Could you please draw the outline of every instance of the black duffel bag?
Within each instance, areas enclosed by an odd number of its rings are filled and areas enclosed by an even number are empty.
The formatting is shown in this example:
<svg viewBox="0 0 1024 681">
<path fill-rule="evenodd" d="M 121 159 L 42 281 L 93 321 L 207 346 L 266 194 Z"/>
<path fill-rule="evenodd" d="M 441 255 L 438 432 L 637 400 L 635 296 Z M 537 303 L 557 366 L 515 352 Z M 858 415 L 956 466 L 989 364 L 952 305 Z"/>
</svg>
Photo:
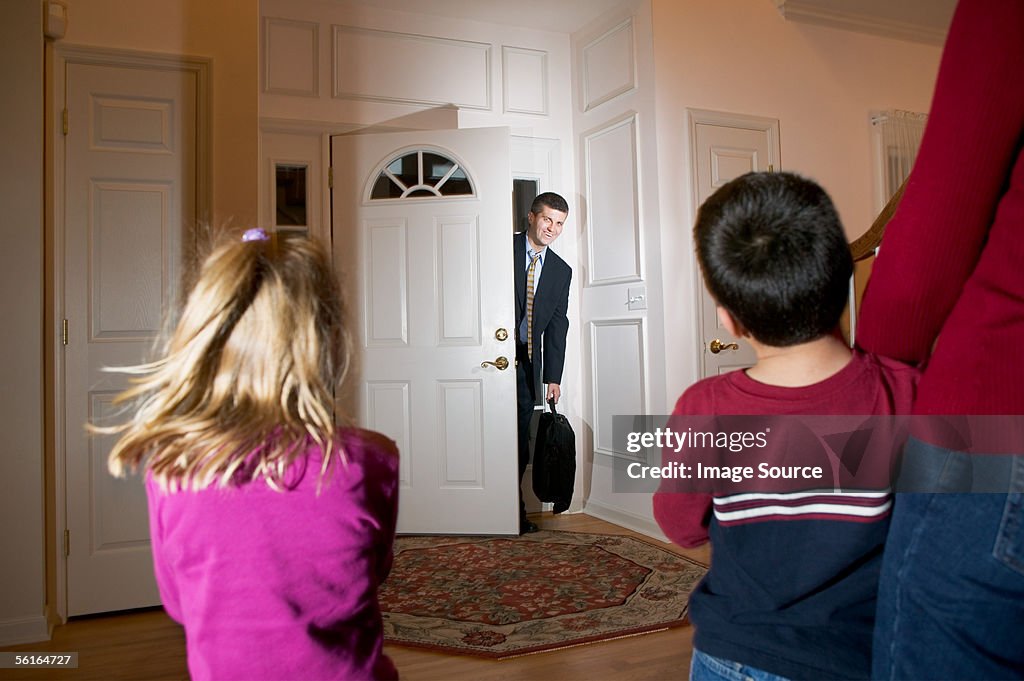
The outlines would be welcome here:
<svg viewBox="0 0 1024 681">
<path fill-rule="evenodd" d="M 553 504 L 553 513 L 560 513 L 568 509 L 573 494 L 576 468 L 575 434 L 566 417 L 556 412 L 554 400 L 549 400 L 550 412 L 541 413 L 535 445 L 532 474 L 533 491 L 542 502 L 549 502 Z"/>
</svg>

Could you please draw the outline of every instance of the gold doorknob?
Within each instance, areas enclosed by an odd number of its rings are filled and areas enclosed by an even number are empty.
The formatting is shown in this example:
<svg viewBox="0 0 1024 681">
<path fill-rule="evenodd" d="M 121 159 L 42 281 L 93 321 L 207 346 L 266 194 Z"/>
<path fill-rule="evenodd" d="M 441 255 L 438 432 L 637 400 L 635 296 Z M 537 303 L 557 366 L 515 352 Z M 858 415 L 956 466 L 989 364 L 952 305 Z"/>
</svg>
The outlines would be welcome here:
<svg viewBox="0 0 1024 681">
<path fill-rule="evenodd" d="M 709 349 L 712 354 L 717 354 L 725 350 L 732 350 L 734 351 L 739 349 L 739 345 L 735 342 L 725 343 L 718 339 L 713 339 L 709 344 Z"/>
<path fill-rule="evenodd" d="M 509 336 L 508 331 L 504 328 L 498 328 L 495 333 L 495 338 L 499 341 L 505 341 Z"/>
<path fill-rule="evenodd" d="M 494 366 L 499 370 L 504 370 L 508 368 L 510 363 L 508 359 L 503 356 L 499 356 L 493 362 L 489 361 L 484 361 L 480 364 L 481 368 L 485 368 L 489 365 Z"/>
</svg>

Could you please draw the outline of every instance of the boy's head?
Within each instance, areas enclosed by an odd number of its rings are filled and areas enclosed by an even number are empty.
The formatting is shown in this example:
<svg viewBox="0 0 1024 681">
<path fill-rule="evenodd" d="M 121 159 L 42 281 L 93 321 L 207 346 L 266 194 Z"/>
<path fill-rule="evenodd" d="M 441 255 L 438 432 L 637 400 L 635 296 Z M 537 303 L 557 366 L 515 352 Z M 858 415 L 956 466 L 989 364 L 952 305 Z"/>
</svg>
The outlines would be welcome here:
<svg viewBox="0 0 1024 681">
<path fill-rule="evenodd" d="M 837 325 L 847 301 L 849 280 L 853 266 L 850 251 L 837 213 L 827 193 L 817 183 L 791 173 L 752 172 L 741 176 L 720 187 L 699 209 L 694 230 L 697 254 L 706 286 L 715 299 L 754 339 L 768 346 L 785 347 L 807 342 L 830 333 Z"/>
</svg>

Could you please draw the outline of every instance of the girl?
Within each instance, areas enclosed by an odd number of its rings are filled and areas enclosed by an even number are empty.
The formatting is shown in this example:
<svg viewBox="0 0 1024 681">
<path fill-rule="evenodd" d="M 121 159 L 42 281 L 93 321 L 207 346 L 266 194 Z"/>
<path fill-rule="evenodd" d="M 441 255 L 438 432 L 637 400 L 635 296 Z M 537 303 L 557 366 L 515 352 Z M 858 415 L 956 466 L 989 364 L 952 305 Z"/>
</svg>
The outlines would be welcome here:
<svg viewBox="0 0 1024 681">
<path fill-rule="evenodd" d="M 376 592 L 391 568 L 397 504 L 397 451 L 393 442 L 378 433 L 333 425 L 333 389 L 345 374 L 349 348 L 338 287 L 324 249 L 311 239 L 254 229 L 215 250 L 206 261 L 159 360 L 123 370 L 138 376 L 118 401 L 134 400 L 138 406 L 128 424 L 94 431 L 122 433 L 109 458 L 110 472 L 119 476 L 144 464 L 156 578 L 167 613 L 185 627 L 189 668 L 193 679 L 343 679 L 398 678 L 394 666 L 382 652 L 382 623 Z"/>
</svg>

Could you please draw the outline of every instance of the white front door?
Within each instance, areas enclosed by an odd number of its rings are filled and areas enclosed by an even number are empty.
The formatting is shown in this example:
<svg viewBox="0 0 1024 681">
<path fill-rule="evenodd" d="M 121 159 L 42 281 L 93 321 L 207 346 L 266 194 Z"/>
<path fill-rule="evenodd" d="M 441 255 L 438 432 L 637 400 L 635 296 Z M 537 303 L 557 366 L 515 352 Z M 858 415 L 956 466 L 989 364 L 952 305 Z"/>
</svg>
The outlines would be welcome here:
<svg viewBox="0 0 1024 681">
<path fill-rule="evenodd" d="M 354 394 L 339 396 L 339 411 L 354 417 L 359 425 L 385 433 L 398 443 L 401 453 L 398 531 L 404 533 L 518 534 L 518 495 L 510 147 L 507 128 L 456 130 L 340 136 L 332 137 L 332 235 L 334 258 L 347 292 L 356 348 Z"/>
<path fill-rule="evenodd" d="M 117 421 L 113 397 L 128 385 L 125 376 L 102 371 L 106 367 L 137 364 L 146 357 L 161 329 L 163 312 L 171 302 L 179 274 L 183 234 L 195 224 L 195 199 L 197 75 L 190 71 L 68 62 L 66 69 L 68 133 L 64 140 L 63 219 L 63 307 L 68 337 L 63 356 L 65 384 L 64 422 L 67 548 L 67 615 L 76 615 L 157 605 L 160 601 L 153 574 L 145 495 L 140 475 L 116 480 L 107 471 L 107 456 L 114 438 L 86 436 L 84 423 Z"/>
<path fill-rule="evenodd" d="M 754 171 L 780 170 L 779 131 L 777 120 L 691 110 L 691 145 L 694 156 L 694 177 L 696 206 L 701 205 L 717 189 L 740 175 Z M 699 288 L 701 307 L 701 330 L 703 343 L 702 378 L 752 366 L 757 361 L 753 349 L 745 340 L 731 335 L 718 320 L 715 303 L 701 281 Z"/>
</svg>

